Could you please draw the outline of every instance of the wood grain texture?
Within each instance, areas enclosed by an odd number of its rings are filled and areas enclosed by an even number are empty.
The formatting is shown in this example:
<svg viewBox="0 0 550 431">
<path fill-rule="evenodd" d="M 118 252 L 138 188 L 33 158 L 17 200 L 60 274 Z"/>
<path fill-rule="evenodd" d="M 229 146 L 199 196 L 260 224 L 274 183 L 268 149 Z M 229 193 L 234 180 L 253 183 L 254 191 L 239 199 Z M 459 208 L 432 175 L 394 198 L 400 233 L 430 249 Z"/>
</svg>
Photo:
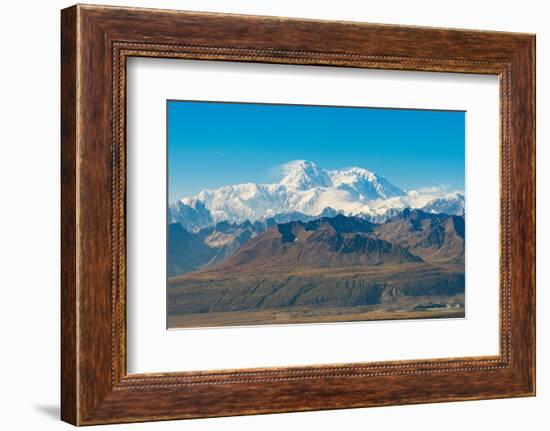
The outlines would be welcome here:
<svg viewBox="0 0 550 431">
<path fill-rule="evenodd" d="M 534 75 L 535 39 L 533 35 L 350 23 L 93 6 L 76 6 L 62 11 L 62 393 L 62 420 L 79 425 L 119 422 L 328 409 L 533 395 L 535 390 L 535 210 Z M 498 357 L 468 358 L 280 368 L 126 375 L 125 338 L 125 180 L 125 136 L 126 58 L 136 56 L 351 67 L 495 74 L 501 77 L 501 349 Z"/>
<path fill-rule="evenodd" d="M 61 253 L 62 257 L 61 276 L 62 289 L 61 294 L 61 311 L 62 315 L 61 336 L 61 416 L 65 421 L 73 423 L 77 422 L 78 399 L 77 390 L 77 309 L 76 286 L 76 167 L 76 75 L 77 52 L 76 47 L 76 8 L 68 9 L 62 16 L 61 27 L 61 209 Z"/>
</svg>

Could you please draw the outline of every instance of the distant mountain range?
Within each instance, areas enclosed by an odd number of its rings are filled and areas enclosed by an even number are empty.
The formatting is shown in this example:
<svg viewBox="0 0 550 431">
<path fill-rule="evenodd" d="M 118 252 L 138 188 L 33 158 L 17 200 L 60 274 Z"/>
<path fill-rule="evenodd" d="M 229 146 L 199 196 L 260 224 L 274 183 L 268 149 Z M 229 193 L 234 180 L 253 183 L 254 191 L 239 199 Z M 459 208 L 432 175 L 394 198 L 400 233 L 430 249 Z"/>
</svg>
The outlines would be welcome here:
<svg viewBox="0 0 550 431">
<path fill-rule="evenodd" d="M 359 217 L 339 215 L 311 220 L 269 224 L 260 222 L 239 224 L 222 223 L 195 233 L 188 233 L 178 223 L 169 226 L 186 241 L 179 244 L 178 257 L 170 258 L 182 268 L 186 265 L 199 264 L 198 257 L 191 263 L 187 258 L 197 250 L 204 259 L 204 265 L 192 271 L 169 278 L 169 314 L 244 311 L 300 306 L 305 307 L 349 307 L 382 304 L 398 308 L 405 300 L 417 304 L 429 304 L 433 297 L 445 304 L 454 301 L 463 305 L 464 281 L 464 217 L 441 214 L 432 214 L 419 210 L 405 209 L 386 223 L 376 224 Z"/>
<path fill-rule="evenodd" d="M 465 207 L 464 196 L 459 193 L 454 193 L 444 198 L 437 198 L 432 200 L 422 208 L 424 212 L 433 213 L 442 213 L 456 215 L 465 215 Z"/>
<path fill-rule="evenodd" d="M 230 273 L 236 271 L 255 271 L 277 267 L 286 270 L 303 266 L 322 266 L 326 267 L 368 265 L 409 262 L 464 262 L 464 217 L 444 214 L 431 214 L 423 211 L 406 208 L 384 223 L 376 224 L 363 218 L 338 214 L 332 217 L 302 217 L 301 213 L 288 214 L 283 219 L 275 217 L 255 222 L 234 223 L 222 222 L 195 232 L 189 232 L 178 223 L 169 225 L 168 272 L 169 277 L 203 268 L 213 268 Z"/>
<path fill-rule="evenodd" d="M 378 238 L 375 232 L 376 226 L 365 220 L 339 215 L 333 218 L 323 218 L 308 222 L 299 221 L 276 225 L 252 239 L 221 263 L 207 271 L 222 271 L 227 274 L 236 273 L 252 273 L 260 271 L 268 271 L 274 268 L 283 268 L 288 271 L 300 268 L 356 266 L 412 262 L 420 262 L 422 259 L 410 253 L 403 247 Z"/>
<path fill-rule="evenodd" d="M 435 307 L 440 316 L 464 316 L 465 207 L 463 194 L 445 193 L 436 188 L 417 191 L 404 191 L 373 172 L 357 167 L 328 171 L 308 161 L 295 161 L 285 165 L 283 179 L 273 184 L 247 183 L 203 191 L 193 197 L 186 197 L 170 205 L 168 211 L 168 315 L 170 327 L 227 324 L 227 312 L 231 312 L 233 322 L 277 322 L 331 318 L 342 320 L 338 315 L 345 310 L 367 309 L 369 319 L 407 311 L 418 317 Z"/>
<path fill-rule="evenodd" d="M 464 264 L 465 242 L 465 220 L 463 215 L 459 216 L 453 215 L 427 213 L 422 210 L 406 209 L 388 221 L 378 226 L 376 230 L 378 237 L 394 244 L 400 245 L 424 261 L 432 263 L 455 263 Z"/>
<path fill-rule="evenodd" d="M 193 197 L 186 197 L 169 205 L 168 217 L 169 223 L 179 223 L 188 231 L 197 231 L 224 221 L 235 223 L 265 221 L 271 218 L 282 219 L 289 213 L 291 218 L 299 214 L 300 221 L 308 218 L 339 214 L 360 216 L 368 220 L 379 222 L 385 221 L 406 207 L 421 208 L 430 213 L 443 213 L 455 215 L 464 215 L 464 196 L 458 193 L 451 194 L 430 199 L 430 193 L 420 196 L 418 192 L 402 190 L 377 174 L 362 168 L 355 167 L 338 170 L 326 170 L 309 161 L 296 161 L 286 164 L 283 178 L 278 183 L 266 184 L 248 183 L 223 187 L 215 190 L 205 190 Z"/>
</svg>

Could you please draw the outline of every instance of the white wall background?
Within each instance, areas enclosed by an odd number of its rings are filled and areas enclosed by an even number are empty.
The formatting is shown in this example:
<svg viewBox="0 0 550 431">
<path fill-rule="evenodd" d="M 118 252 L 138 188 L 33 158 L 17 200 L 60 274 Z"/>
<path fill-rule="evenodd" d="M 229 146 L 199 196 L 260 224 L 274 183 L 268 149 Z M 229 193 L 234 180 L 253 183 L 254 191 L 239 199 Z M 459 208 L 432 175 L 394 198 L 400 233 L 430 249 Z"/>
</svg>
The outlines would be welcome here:
<svg viewBox="0 0 550 431">
<path fill-rule="evenodd" d="M 0 427 L 7 430 L 29 429 L 52 430 L 71 428 L 57 419 L 59 407 L 59 150 L 59 10 L 71 4 L 66 1 L 50 1 L 3 2 L 0 24 L 2 56 L 0 87 L 1 118 L 0 129 L 0 263 L 0 315 L 2 334 L 0 361 L 0 399 L 2 407 Z M 549 65 L 550 39 L 549 14 L 544 1 L 481 1 L 465 0 L 457 2 L 395 0 L 390 2 L 270 0 L 158 0 L 105 1 L 100 3 L 136 6 L 388 23 L 527 32 L 537 33 L 537 52 L 538 228 L 538 397 L 532 398 L 272 415 L 99 427 L 95 429 L 172 430 L 213 430 L 344 429 L 348 430 L 379 429 L 465 430 L 486 427 L 503 431 L 526 428 L 534 430 L 548 429 L 550 397 L 550 319 L 547 313 L 550 306 L 550 296 L 544 291 L 550 281 L 550 272 L 543 265 L 550 257 L 550 231 L 546 222 L 550 216 L 549 170 L 543 171 L 550 163 L 550 151 L 546 145 L 550 129 L 546 120 L 550 116 Z"/>
</svg>

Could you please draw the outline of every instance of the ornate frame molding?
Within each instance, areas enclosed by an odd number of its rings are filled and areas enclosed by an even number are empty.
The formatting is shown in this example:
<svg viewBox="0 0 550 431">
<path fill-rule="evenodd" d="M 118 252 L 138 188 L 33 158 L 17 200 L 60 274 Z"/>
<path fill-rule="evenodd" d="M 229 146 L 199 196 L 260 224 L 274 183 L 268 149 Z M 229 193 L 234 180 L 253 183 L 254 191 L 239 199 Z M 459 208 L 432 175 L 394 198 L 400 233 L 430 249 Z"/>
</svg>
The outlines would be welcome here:
<svg viewBox="0 0 550 431">
<path fill-rule="evenodd" d="M 62 195 L 62 339 L 62 419 L 74 424 L 89 424 L 337 408 L 534 395 L 534 300 L 534 209 L 534 36 L 528 35 L 255 17 L 78 5 L 62 11 Z M 432 360 L 343 364 L 323 366 L 126 375 L 125 275 L 126 123 L 126 58 L 133 56 L 391 69 L 493 74 L 500 76 L 501 122 L 501 210 L 500 355 L 493 357 L 442 358 Z M 321 35 L 322 42 L 300 42 L 310 34 Z M 530 216 L 519 225 L 519 210 Z M 259 36 L 254 33 L 257 28 L 270 29 Z M 300 395 L 307 390 L 307 400 Z"/>
</svg>

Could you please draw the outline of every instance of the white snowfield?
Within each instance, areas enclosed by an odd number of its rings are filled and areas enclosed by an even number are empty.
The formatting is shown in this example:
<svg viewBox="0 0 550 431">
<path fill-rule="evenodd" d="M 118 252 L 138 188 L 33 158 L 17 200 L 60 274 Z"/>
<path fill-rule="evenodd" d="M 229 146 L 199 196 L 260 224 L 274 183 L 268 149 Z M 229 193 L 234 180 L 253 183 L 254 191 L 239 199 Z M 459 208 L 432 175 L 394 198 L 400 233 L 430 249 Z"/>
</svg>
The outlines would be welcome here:
<svg viewBox="0 0 550 431">
<path fill-rule="evenodd" d="M 283 177 L 278 183 L 266 184 L 249 183 L 227 186 L 214 190 L 204 190 L 193 197 L 186 197 L 170 205 L 169 210 L 169 219 L 170 223 L 179 222 L 187 229 L 194 229 L 204 227 L 222 221 L 237 223 L 260 220 L 283 213 L 296 212 L 312 216 L 319 215 L 326 209 L 331 209 L 344 214 L 371 217 L 382 216 L 391 209 L 399 209 L 409 206 L 413 208 L 425 208 L 430 212 L 446 212 L 454 214 L 464 214 L 464 196 L 457 192 L 450 192 L 442 187 L 435 187 L 406 191 L 397 187 L 375 173 L 359 167 L 354 167 L 336 170 L 326 170 L 309 161 L 298 160 L 286 163 L 282 168 Z"/>
</svg>

